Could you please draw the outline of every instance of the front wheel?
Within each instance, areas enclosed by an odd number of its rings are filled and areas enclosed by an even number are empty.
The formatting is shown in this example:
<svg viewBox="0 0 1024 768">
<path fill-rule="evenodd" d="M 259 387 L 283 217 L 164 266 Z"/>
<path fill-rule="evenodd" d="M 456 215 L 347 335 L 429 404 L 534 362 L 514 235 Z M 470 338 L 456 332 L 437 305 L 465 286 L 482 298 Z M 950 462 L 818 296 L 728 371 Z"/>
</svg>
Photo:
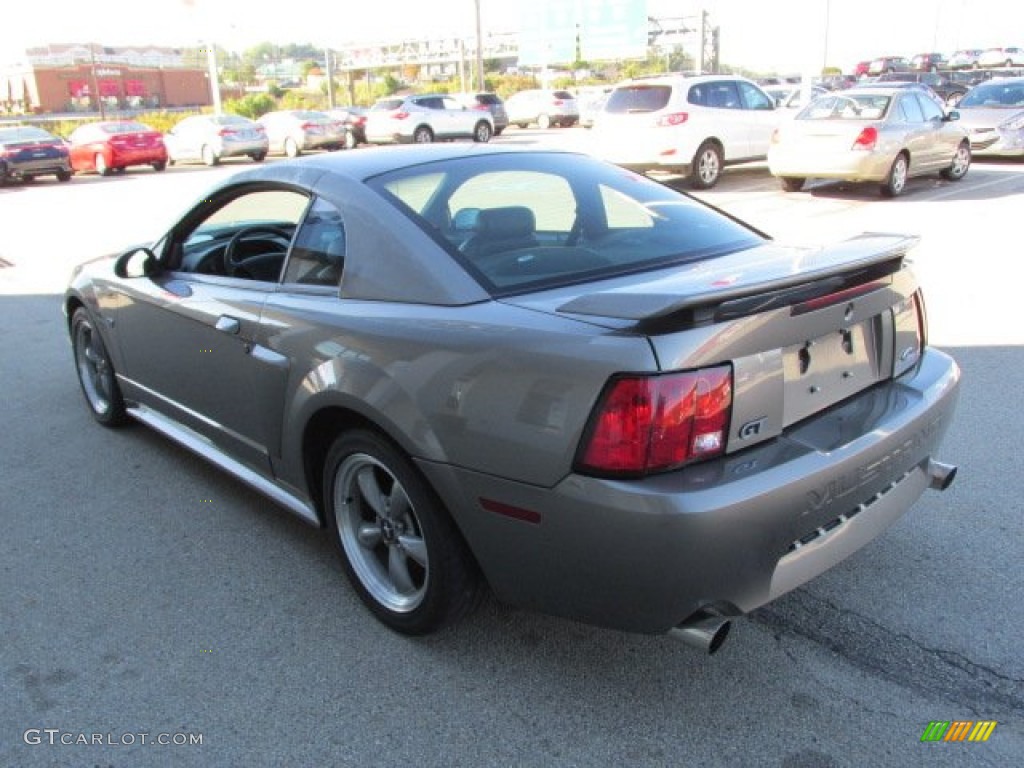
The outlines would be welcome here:
<svg viewBox="0 0 1024 768">
<path fill-rule="evenodd" d="M 72 176 L 72 171 L 62 170 L 56 173 L 56 177 L 59 182 L 67 182 L 71 180 Z"/>
<path fill-rule="evenodd" d="M 296 141 L 290 137 L 284 140 L 284 151 L 287 157 L 292 158 L 298 157 L 302 152 Z"/>
<path fill-rule="evenodd" d="M 446 510 L 412 464 L 396 447 L 374 432 L 358 430 L 341 435 L 330 448 L 325 465 L 324 494 L 328 527 L 341 555 L 343 568 L 361 600 L 380 621 L 400 633 L 412 635 L 424 635 L 470 612 L 478 604 L 481 591 L 477 568 Z"/>
<path fill-rule="evenodd" d="M 118 426 L 128 421 L 125 406 L 107 350 L 101 337 L 95 328 L 86 310 L 80 306 L 72 316 L 71 330 L 73 351 L 78 379 L 93 417 L 102 425 L 110 427 Z"/>
<path fill-rule="evenodd" d="M 782 187 L 786 192 L 796 192 L 801 191 L 806 181 L 804 178 L 794 177 L 781 177 L 780 180 Z"/>
<path fill-rule="evenodd" d="M 941 171 L 941 175 L 945 178 L 951 181 L 959 181 L 966 175 L 969 169 L 971 161 L 971 154 L 969 144 L 965 141 L 959 145 L 949 167 Z"/>
<path fill-rule="evenodd" d="M 538 127 L 543 130 L 549 129 L 551 125 L 551 117 L 547 114 L 539 114 L 537 121 Z"/>
<path fill-rule="evenodd" d="M 473 136 L 473 141 L 480 143 L 488 143 L 493 133 L 490 124 L 485 121 L 479 121 L 474 129 Z"/>
<path fill-rule="evenodd" d="M 723 156 L 722 151 L 714 142 L 705 142 L 698 149 L 693 159 L 691 175 L 691 185 L 697 189 L 708 189 L 716 185 L 720 178 L 723 164 Z"/>
<path fill-rule="evenodd" d="M 110 175 L 111 171 L 110 167 L 108 166 L 102 153 L 96 153 L 94 160 L 94 164 L 97 175 L 106 176 Z"/>
<path fill-rule="evenodd" d="M 154 171 L 158 172 L 162 172 L 166 169 L 167 165 L 166 161 L 160 161 L 152 164 Z"/>
<path fill-rule="evenodd" d="M 358 142 L 354 132 L 350 130 L 346 130 L 344 141 L 344 147 L 349 150 L 357 148 Z"/>
<path fill-rule="evenodd" d="M 906 155 L 901 153 L 894 161 L 887 177 L 881 186 L 880 191 L 883 197 L 896 197 L 900 195 L 904 192 L 908 180 L 909 166 Z"/>
</svg>

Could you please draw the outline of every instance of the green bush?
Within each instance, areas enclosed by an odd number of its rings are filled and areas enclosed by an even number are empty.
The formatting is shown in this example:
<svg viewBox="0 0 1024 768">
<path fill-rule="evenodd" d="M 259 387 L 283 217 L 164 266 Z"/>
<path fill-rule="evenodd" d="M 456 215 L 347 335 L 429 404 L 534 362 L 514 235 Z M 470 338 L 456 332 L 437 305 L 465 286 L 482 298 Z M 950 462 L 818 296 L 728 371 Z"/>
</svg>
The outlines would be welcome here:
<svg viewBox="0 0 1024 768">
<path fill-rule="evenodd" d="M 240 99 L 229 99 L 224 104 L 224 111 L 229 113 L 236 114 L 253 119 L 256 119 L 269 112 L 276 110 L 278 106 L 276 101 L 271 95 L 264 93 L 256 93 L 247 95 Z"/>
</svg>

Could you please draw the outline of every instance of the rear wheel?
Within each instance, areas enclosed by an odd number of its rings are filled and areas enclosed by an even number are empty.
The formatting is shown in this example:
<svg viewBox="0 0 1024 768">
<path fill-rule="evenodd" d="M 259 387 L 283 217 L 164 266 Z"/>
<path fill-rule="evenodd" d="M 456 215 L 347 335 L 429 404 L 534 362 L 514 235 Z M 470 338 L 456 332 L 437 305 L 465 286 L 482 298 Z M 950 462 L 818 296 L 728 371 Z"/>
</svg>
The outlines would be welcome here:
<svg viewBox="0 0 1024 768">
<path fill-rule="evenodd" d="M 966 175 L 969 169 L 971 161 L 971 155 L 969 143 L 965 141 L 958 146 L 957 150 L 949 167 L 941 171 L 941 175 L 945 178 L 952 181 L 959 181 Z"/>
<path fill-rule="evenodd" d="M 545 130 L 551 127 L 551 117 L 547 114 L 541 114 L 538 116 L 537 123 L 539 128 Z"/>
<path fill-rule="evenodd" d="M 485 121 L 479 121 L 474 129 L 473 136 L 473 141 L 480 143 L 488 143 L 493 133 L 490 124 Z"/>
<path fill-rule="evenodd" d="M 254 154 L 250 156 L 253 161 L 258 163 L 263 162 L 266 156 L 266 152 L 260 152 Z"/>
<path fill-rule="evenodd" d="M 166 161 L 160 161 L 152 164 L 153 169 L 157 172 L 161 172 L 165 170 L 167 165 Z"/>
<path fill-rule="evenodd" d="M 907 184 L 909 169 L 909 164 L 906 155 L 902 153 L 897 156 L 892 165 L 886 179 L 882 184 L 880 188 L 881 194 L 886 197 L 897 197 L 903 193 Z"/>
<path fill-rule="evenodd" d="M 707 141 L 699 147 L 693 159 L 690 181 L 693 187 L 699 189 L 708 189 L 714 186 L 719 180 L 722 172 L 723 160 L 722 150 L 713 142 Z"/>
<path fill-rule="evenodd" d="M 208 145 L 204 145 L 201 150 L 201 157 L 203 162 L 208 166 L 214 166 L 219 163 L 219 159 L 213 149 L 213 148 Z"/>
<path fill-rule="evenodd" d="M 346 149 L 354 149 L 358 146 L 358 142 L 355 135 L 353 131 L 347 129 L 345 135 L 344 145 Z"/>
<path fill-rule="evenodd" d="M 80 306 L 72 316 L 71 332 L 76 371 L 86 400 L 95 419 L 104 426 L 113 427 L 128 421 L 123 400 L 108 353 L 101 337 L 94 327 L 86 310 Z"/>
<path fill-rule="evenodd" d="M 415 129 L 413 136 L 413 141 L 416 143 L 430 143 L 434 141 L 434 135 L 431 129 L 427 126 L 420 126 Z"/>
<path fill-rule="evenodd" d="M 67 182 L 71 180 L 72 176 L 71 171 L 61 170 L 56 173 L 56 177 L 59 182 Z"/>
<path fill-rule="evenodd" d="M 801 191 L 805 183 L 806 179 L 797 177 L 780 177 L 780 181 L 783 189 L 788 192 L 796 192 Z"/>
<path fill-rule="evenodd" d="M 460 535 L 439 500 L 406 457 L 398 449 L 376 433 L 362 430 L 341 435 L 330 448 L 325 465 L 324 495 L 327 520 L 331 535 L 340 552 L 344 569 L 361 600 L 378 619 L 391 628 L 404 634 L 419 635 L 431 632 L 471 611 L 478 604 L 481 591 L 477 569 Z"/>
<path fill-rule="evenodd" d="M 301 150 L 296 141 L 290 137 L 285 139 L 284 144 L 284 150 L 287 157 L 292 158 L 298 157 L 301 153 Z"/>
<path fill-rule="evenodd" d="M 94 160 L 94 164 L 96 173 L 102 176 L 107 176 L 112 172 L 106 161 L 102 153 L 96 153 Z"/>
</svg>

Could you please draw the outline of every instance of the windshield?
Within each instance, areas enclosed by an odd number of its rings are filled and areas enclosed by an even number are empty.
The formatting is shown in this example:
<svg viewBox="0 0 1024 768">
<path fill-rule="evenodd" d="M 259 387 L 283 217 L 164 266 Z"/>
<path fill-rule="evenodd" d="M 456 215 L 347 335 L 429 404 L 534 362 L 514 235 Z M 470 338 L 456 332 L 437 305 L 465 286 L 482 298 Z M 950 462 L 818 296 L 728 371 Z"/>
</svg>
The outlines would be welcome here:
<svg viewBox="0 0 1024 768">
<path fill-rule="evenodd" d="M 978 85 L 971 89 L 959 103 L 958 108 L 982 107 L 987 108 L 1017 108 L 1024 107 L 1024 80 L 1002 82 L 994 81 Z"/>
<path fill-rule="evenodd" d="M 9 142 L 39 140 L 54 140 L 57 138 L 44 130 L 32 127 L 25 127 L 20 126 L 8 128 L 0 128 L 0 142 Z"/>
<path fill-rule="evenodd" d="M 649 179 L 581 155 L 547 152 L 494 154 L 424 164 L 375 177 L 366 182 L 410 218 L 470 272 L 491 294 L 504 295 L 712 258 L 758 245 L 764 237 L 696 200 Z"/>
</svg>

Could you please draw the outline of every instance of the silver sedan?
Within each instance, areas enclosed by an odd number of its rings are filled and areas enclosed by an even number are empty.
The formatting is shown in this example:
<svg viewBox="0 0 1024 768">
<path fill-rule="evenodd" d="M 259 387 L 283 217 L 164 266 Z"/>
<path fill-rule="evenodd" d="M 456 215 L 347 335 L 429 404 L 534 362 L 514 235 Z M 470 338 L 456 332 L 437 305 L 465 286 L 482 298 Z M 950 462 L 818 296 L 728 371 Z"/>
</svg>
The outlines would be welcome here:
<svg viewBox="0 0 1024 768">
<path fill-rule="evenodd" d="M 580 154 L 464 145 L 413 146 L 318 156 L 254 167 L 221 182 L 151 245 L 87 263 L 76 271 L 63 301 L 77 374 L 90 412 L 105 427 L 136 420 L 189 448 L 309 522 L 329 530 L 353 588 L 372 613 L 397 632 L 426 633 L 471 611 L 487 586 L 505 602 L 615 628 L 648 633 L 666 632 L 710 652 L 723 643 L 730 621 L 813 579 L 882 533 L 928 488 L 945 489 L 956 471 L 934 458 L 954 413 L 960 372 L 951 358 L 927 344 L 921 288 L 904 259 L 915 238 L 872 234 L 820 249 L 784 247 L 744 224 L 657 182 Z"/>
<path fill-rule="evenodd" d="M 808 178 L 817 178 L 879 183 L 883 196 L 894 196 L 904 193 L 909 177 L 940 173 L 951 181 L 965 177 L 970 165 L 971 153 L 966 131 L 955 122 L 960 118 L 957 111 L 946 113 L 931 97 L 915 88 L 880 88 L 872 87 L 835 93 L 816 99 L 790 121 L 781 124 L 773 136 L 768 155 L 769 168 L 787 191 L 799 191 Z"/>
<path fill-rule="evenodd" d="M 958 108 L 962 116 L 962 122 L 970 137 L 972 152 L 976 155 L 1014 157 L 1024 157 L 1024 77 L 995 79 L 975 86 L 963 99 Z"/>
</svg>

